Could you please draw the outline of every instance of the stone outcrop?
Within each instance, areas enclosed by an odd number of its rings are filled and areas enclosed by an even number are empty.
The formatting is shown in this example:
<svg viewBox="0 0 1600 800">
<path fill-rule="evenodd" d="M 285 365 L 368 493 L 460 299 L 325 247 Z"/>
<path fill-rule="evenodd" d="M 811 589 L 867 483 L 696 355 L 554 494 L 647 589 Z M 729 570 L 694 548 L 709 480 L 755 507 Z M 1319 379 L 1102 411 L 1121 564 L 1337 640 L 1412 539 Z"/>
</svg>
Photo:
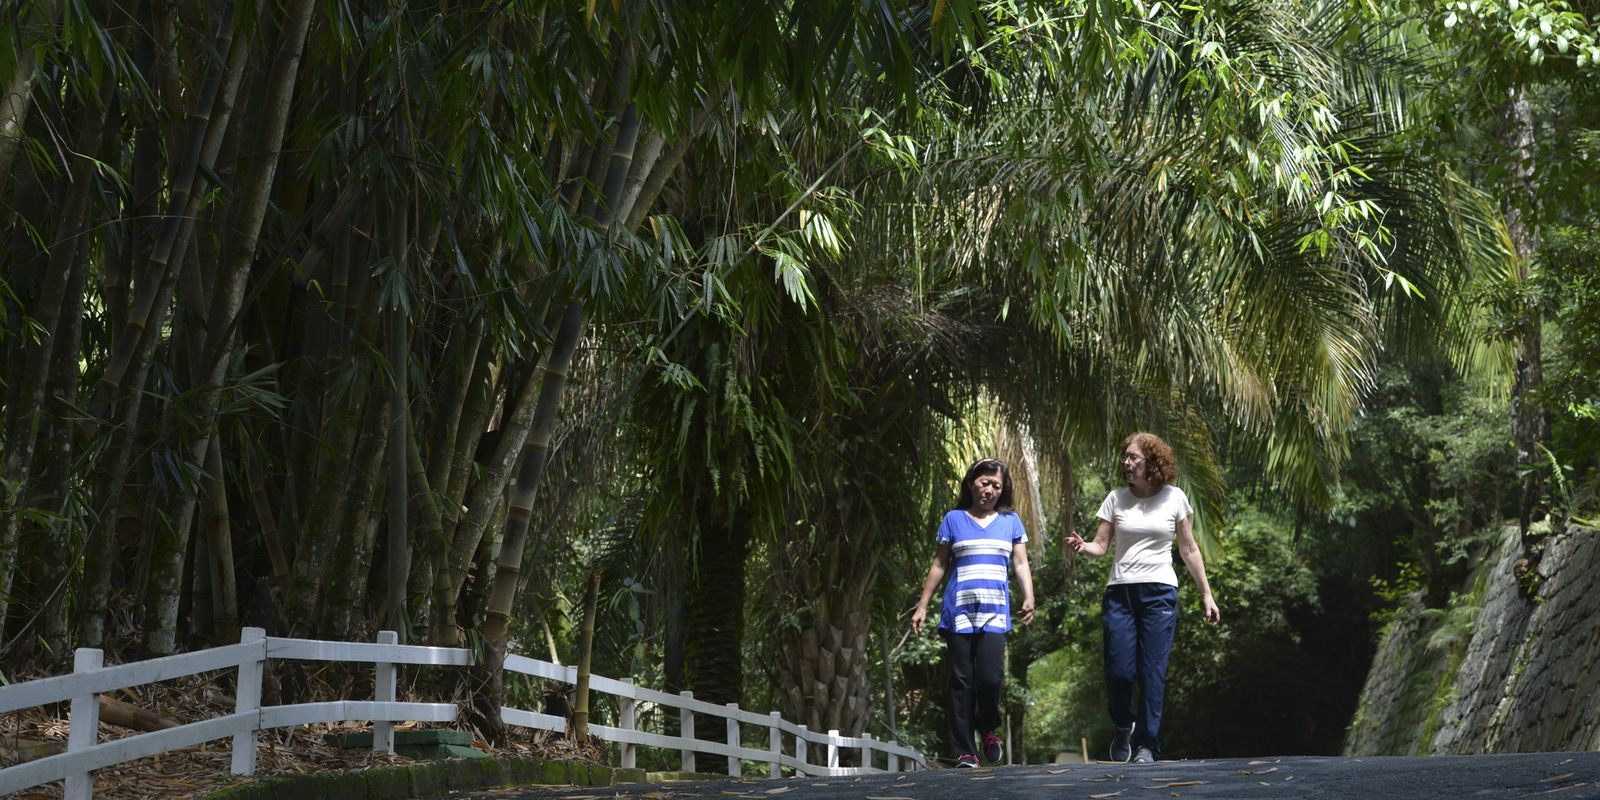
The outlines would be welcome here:
<svg viewBox="0 0 1600 800">
<path fill-rule="evenodd" d="M 1539 567 L 1541 582 L 1538 596 L 1531 602 L 1519 595 L 1513 570 L 1518 554 L 1516 534 L 1510 531 L 1484 561 L 1454 612 L 1425 611 L 1415 603 L 1400 612 L 1387 631 L 1372 665 L 1357 713 L 1345 738 L 1347 754 L 1485 753 L 1600 749 L 1600 554 L 1600 531 L 1574 527 L 1550 539 Z M 1443 626 L 1466 626 L 1462 636 L 1452 636 Z"/>
</svg>

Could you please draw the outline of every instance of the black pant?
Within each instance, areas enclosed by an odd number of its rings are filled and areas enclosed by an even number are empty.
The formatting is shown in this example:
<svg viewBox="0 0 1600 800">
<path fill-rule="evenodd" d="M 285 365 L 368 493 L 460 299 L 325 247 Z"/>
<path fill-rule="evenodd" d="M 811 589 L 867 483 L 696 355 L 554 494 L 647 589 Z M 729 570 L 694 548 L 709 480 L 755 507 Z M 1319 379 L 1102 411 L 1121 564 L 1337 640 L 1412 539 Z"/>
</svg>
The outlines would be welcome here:
<svg viewBox="0 0 1600 800">
<path fill-rule="evenodd" d="M 1104 666 L 1108 689 L 1109 710 L 1115 726 L 1121 729 L 1134 727 L 1133 746 L 1147 746 L 1158 759 L 1162 753 L 1159 738 L 1164 704 L 1165 676 L 1176 627 L 1178 606 L 1177 587 L 1160 583 L 1109 585 L 1103 596 Z M 1137 710 L 1134 705 L 1135 686 L 1139 695 Z"/>
<path fill-rule="evenodd" d="M 978 754 L 973 732 L 993 731 L 1001 724 L 1000 701 L 1004 670 L 1005 633 L 990 632 L 954 633 L 941 629 L 941 633 L 947 644 L 950 686 L 947 744 L 952 755 Z"/>
</svg>

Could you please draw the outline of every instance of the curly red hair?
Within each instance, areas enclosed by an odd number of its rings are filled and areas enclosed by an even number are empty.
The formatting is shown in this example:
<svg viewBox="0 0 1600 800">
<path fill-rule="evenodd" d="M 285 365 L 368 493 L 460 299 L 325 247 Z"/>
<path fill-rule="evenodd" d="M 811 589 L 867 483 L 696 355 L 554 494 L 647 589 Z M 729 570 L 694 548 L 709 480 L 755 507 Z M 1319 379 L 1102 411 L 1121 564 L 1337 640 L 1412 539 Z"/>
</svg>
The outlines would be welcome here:
<svg viewBox="0 0 1600 800">
<path fill-rule="evenodd" d="M 1173 482 L 1177 475 L 1177 464 L 1171 448 L 1166 442 L 1156 435 L 1146 432 L 1136 432 L 1125 439 L 1121 446 L 1121 452 L 1126 452 L 1130 446 L 1137 445 L 1145 457 L 1144 466 L 1146 479 L 1155 487 L 1160 488 Z"/>
</svg>

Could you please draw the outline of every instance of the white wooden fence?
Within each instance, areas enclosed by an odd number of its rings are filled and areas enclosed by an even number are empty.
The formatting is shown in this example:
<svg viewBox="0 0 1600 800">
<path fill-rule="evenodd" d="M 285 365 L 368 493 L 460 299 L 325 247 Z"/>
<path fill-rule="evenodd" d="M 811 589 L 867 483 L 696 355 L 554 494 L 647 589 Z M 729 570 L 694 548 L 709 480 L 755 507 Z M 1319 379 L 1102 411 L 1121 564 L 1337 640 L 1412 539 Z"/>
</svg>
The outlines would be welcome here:
<svg viewBox="0 0 1600 800">
<path fill-rule="evenodd" d="M 106 668 L 100 649 L 77 649 L 73 674 L 0 687 L 0 713 L 70 701 L 68 749 L 63 753 L 0 769 L 0 796 L 64 779 L 66 800 L 86 800 L 92 796 L 92 770 L 231 737 L 233 774 L 254 775 L 258 732 L 274 728 L 315 723 L 355 721 L 374 722 L 373 750 L 392 753 L 395 721 L 452 722 L 459 712 L 455 703 L 396 702 L 396 665 L 471 666 L 473 662 L 466 649 L 398 645 L 395 632 L 380 632 L 374 644 L 267 637 L 260 628 L 245 628 L 239 644 Z M 622 767 L 634 767 L 637 745 L 680 750 L 683 771 L 695 771 L 697 751 L 727 757 L 729 774 L 740 775 L 743 760 L 765 762 L 774 778 L 786 767 L 802 775 L 838 775 L 926 768 L 926 759 L 915 750 L 870 737 L 842 737 L 837 731 L 815 732 L 781 719 L 778 713 L 762 714 L 696 700 L 687 692 L 675 695 L 600 676 L 590 676 L 591 693 L 615 694 L 620 709 L 618 726 L 589 725 L 591 735 L 620 745 Z M 235 713 L 159 731 L 98 742 L 98 694 L 218 670 L 237 671 Z M 261 683 L 268 658 L 371 663 L 375 668 L 374 699 L 260 706 Z M 641 701 L 679 710 L 681 736 L 669 736 L 636 729 L 636 708 Z M 505 670 L 575 685 L 576 669 L 510 654 Z M 507 707 L 501 710 L 505 724 L 559 732 L 566 731 L 567 718 Z M 724 719 L 727 743 L 695 739 L 695 720 L 699 715 Z M 742 731 L 745 725 L 767 729 L 766 748 L 744 747 Z M 826 764 L 807 762 L 808 743 L 826 747 Z M 841 750 L 860 749 L 859 767 L 840 767 Z M 793 751 L 783 750 L 783 733 L 791 736 Z M 884 753 L 885 766 L 876 768 L 877 753 Z"/>
</svg>

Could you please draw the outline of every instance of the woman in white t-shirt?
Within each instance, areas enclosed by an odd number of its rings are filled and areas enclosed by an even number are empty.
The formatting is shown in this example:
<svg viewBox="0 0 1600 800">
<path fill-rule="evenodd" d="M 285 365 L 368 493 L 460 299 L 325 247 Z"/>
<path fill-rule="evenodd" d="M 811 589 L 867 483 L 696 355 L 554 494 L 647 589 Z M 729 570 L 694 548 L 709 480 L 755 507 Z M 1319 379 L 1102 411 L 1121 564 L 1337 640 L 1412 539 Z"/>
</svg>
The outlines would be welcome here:
<svg viewBox="0 0 1600 800">
<path fill-rule="evenodd" d="M 1220 612 L 1207 581 L 1204 564 L 1192 531 L 1192 510 L 1184 492 L 1172 484 L 1177 471 L 1171 448 L 1156 435 L 1140 432 L 1128 437 L 1122 446 L 1121 467 L 1127 485 L 1110 491 L 1098 511 L 1099 525 L 1094 541 L 1085 541 L 1074 531 L 1066 537 L 1065 546 L 1095 559 L 1113 550 L 1115 556 L 1102 603 L 1105 669 L 1110 714 L 1116 730 L 1109 752 L 1112 761 L 1152 763 L 1161 757 L 1159 736 L 1164 697 L 1166 669 L 1177 621 L 1177 576 L 1170 556 L 1173 543 L 1202 594 L 1205 619 L 1213 624 L 1220 622 Z M 1135 685 L 1141 700 L 1136 711 L 1133 706 Z"/>
</svg>

